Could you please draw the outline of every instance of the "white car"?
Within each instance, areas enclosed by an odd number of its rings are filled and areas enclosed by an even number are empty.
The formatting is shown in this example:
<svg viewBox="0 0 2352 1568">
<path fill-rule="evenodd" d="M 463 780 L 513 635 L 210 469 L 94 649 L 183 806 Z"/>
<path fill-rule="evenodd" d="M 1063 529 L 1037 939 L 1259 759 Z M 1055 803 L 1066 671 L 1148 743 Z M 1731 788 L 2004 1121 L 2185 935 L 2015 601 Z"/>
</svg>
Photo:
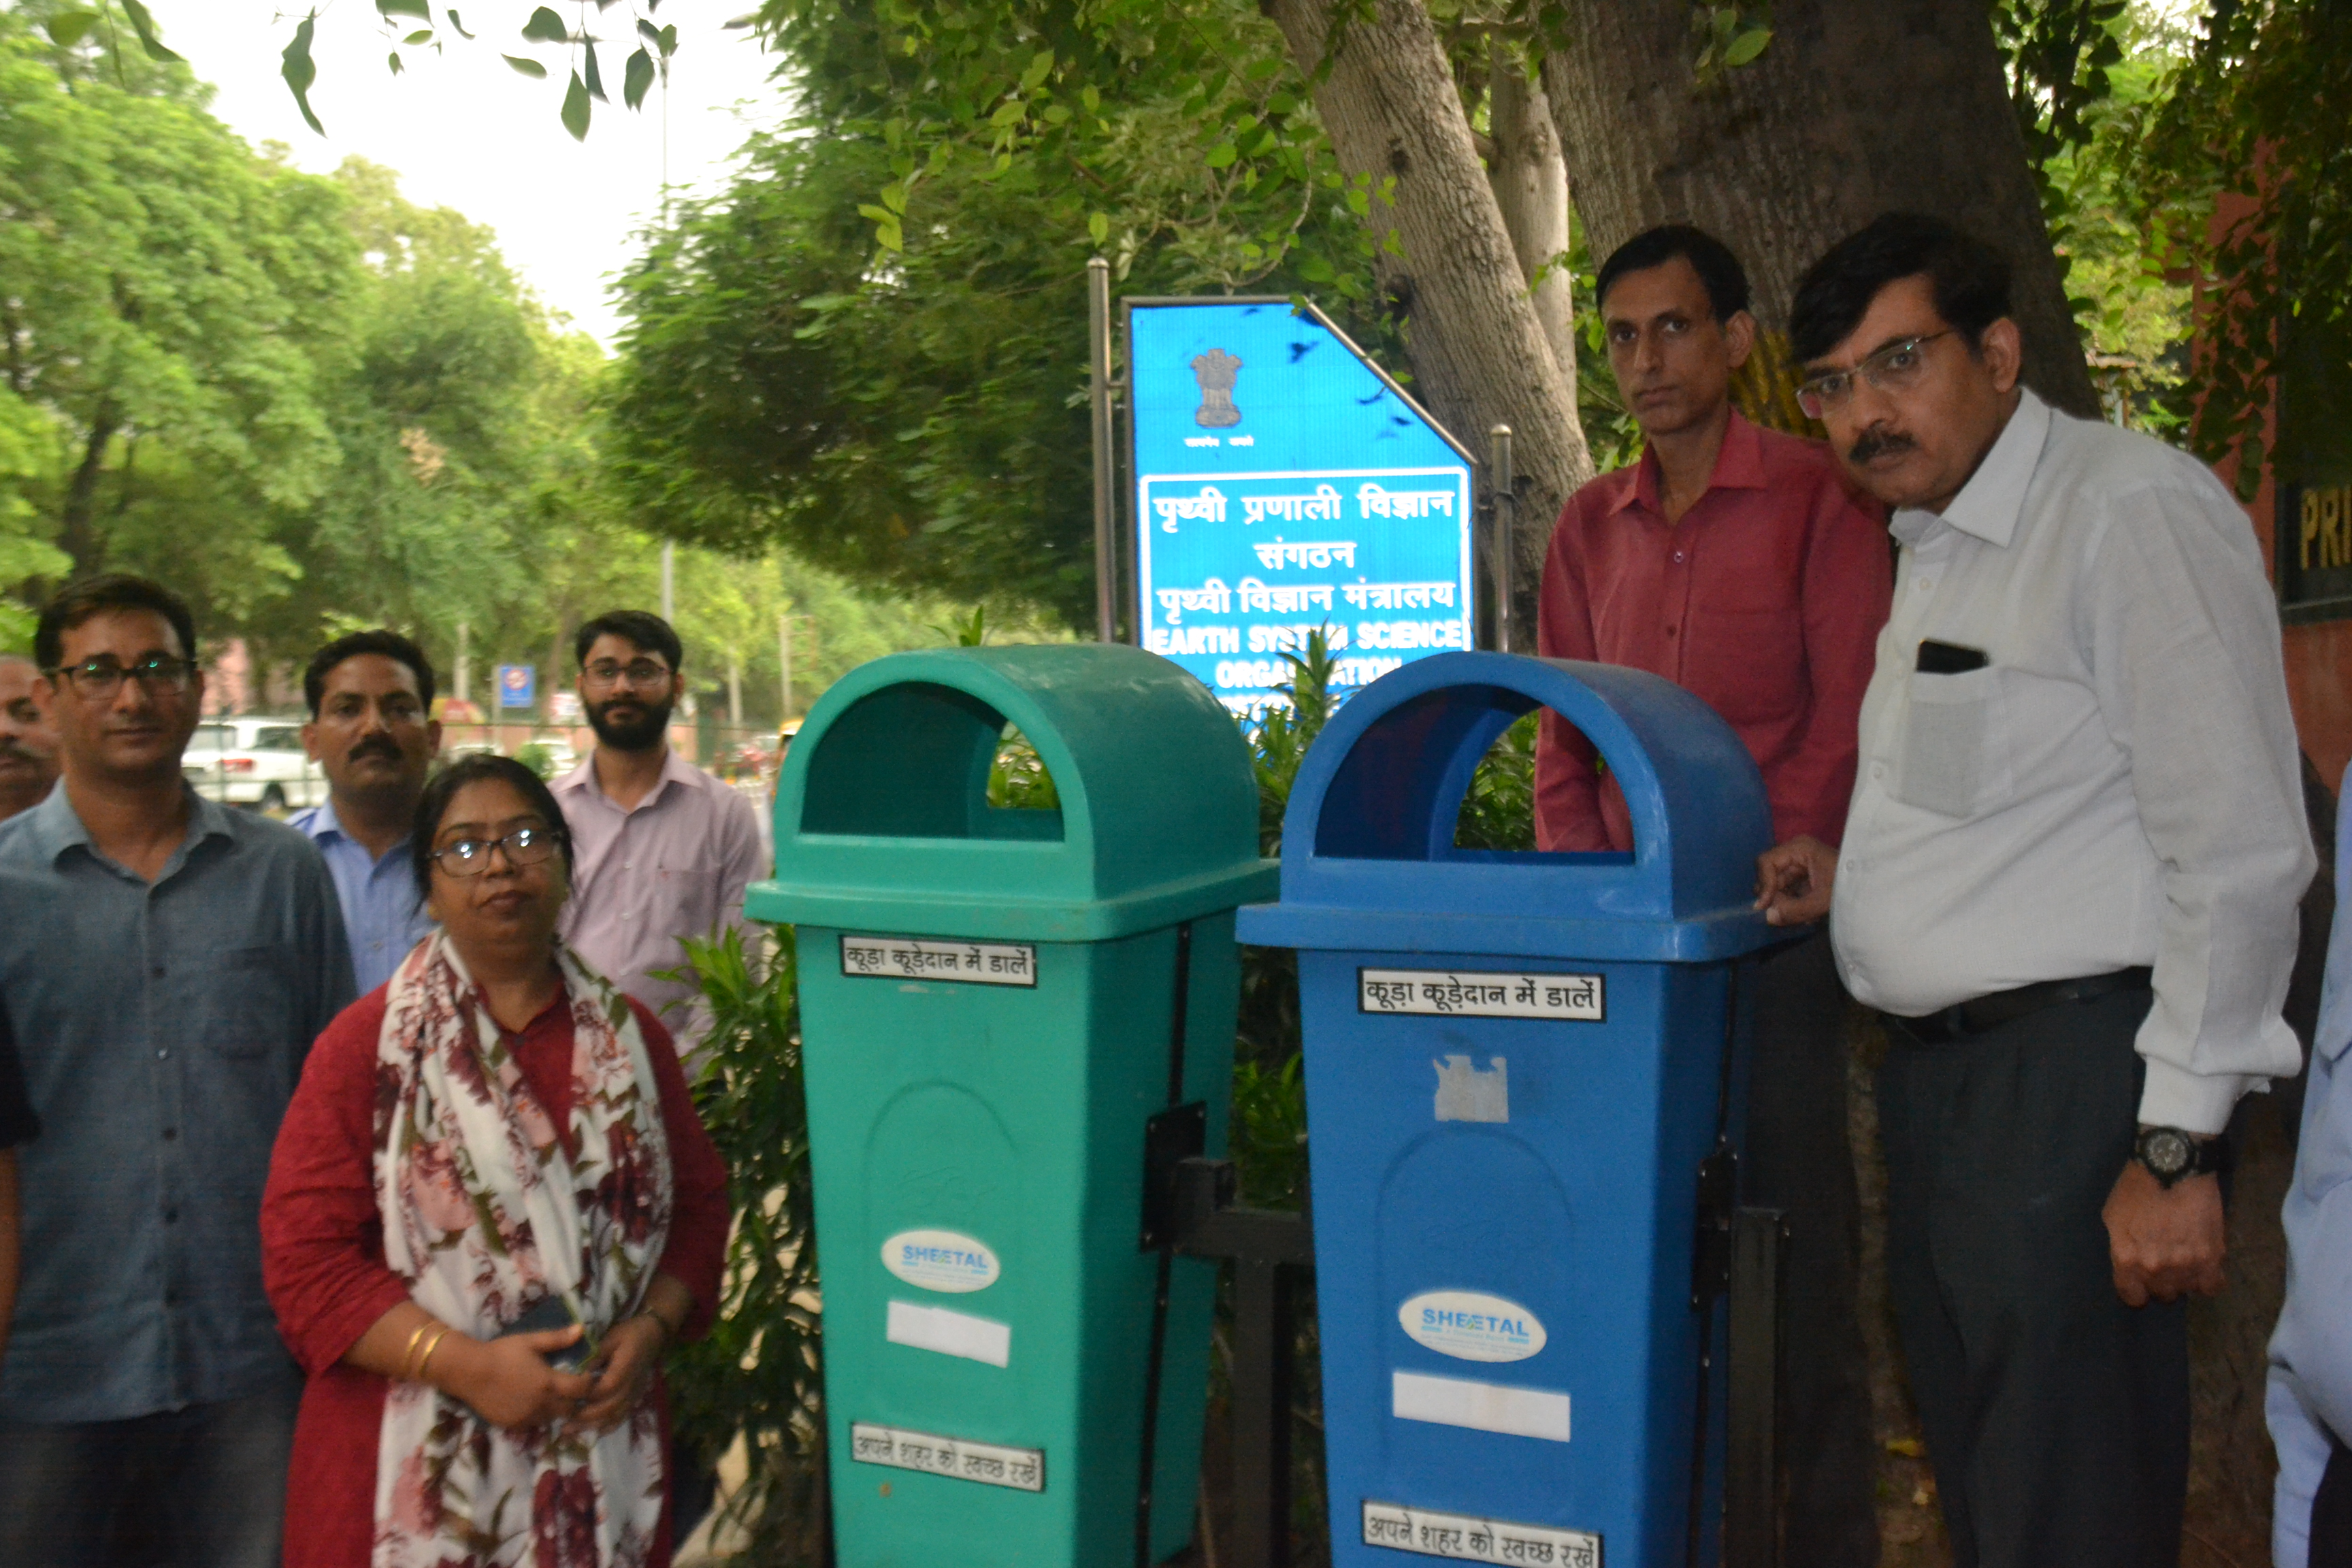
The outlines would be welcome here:
<svg viewBox="0 0 2352 1568">
<path fill-rule="evenodd" d="M 300 739 L 300 721 L 283 718 L 229 718 L 206 720 L 198 726 L 183 758 L 183 773 L 201 795 L 217 802 L 275 812 L 317 805 L 328 799 L 329 786 L 322 771 L 308 758 Z"/>
</svg>

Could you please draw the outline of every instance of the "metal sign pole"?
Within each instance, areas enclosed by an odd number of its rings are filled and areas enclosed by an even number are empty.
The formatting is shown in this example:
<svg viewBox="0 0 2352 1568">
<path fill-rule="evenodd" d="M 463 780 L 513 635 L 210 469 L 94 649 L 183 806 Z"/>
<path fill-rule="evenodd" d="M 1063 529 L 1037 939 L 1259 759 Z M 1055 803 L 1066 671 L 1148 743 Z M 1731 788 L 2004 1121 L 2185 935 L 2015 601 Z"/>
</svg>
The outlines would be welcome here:
<svg viewBox="0 0 2352 1568">
<path fill-rule="evenodd" d="M 1491 566 L 1494 600 L 1494 641 L 1496 651 L 1512 651 L 1511 605 L 1514 588 L 1513 574 L 1516 548 L 1517 500 L 1512 453 L 1512 430 L 1507 424 L 1497 424 L 1490 429 L 1493 523 Z"/>
<path fill-rule="evenodd" d="M 1110 271 L 1108 261 L 1098 256 L 1088 260 L 1089 370 L 1093 457 L 1096 595 L 1098 624 L 1097 641 L 1117 641 L 1117 600 L 1118 580 L 1115 517 L 1114 434 L 1111 405 Z"/>
</svg>

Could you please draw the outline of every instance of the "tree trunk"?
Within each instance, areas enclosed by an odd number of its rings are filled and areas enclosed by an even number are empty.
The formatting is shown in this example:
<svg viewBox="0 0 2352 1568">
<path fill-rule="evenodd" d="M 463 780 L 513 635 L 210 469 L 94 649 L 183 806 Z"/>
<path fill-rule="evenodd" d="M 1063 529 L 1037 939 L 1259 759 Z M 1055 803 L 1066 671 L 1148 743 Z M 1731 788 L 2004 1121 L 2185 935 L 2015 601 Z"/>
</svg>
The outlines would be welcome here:
<svg viewBox="0 0 2352 1568">
<path fill-rule="evenodd" d="M 2053 404 L 2093 419 L 2101 416 L 2006 89 L 1983 0 L 1780 0 L 1771 8 L 1775 36 L 1760 58 L 1702 89 L 1693 80 L 1698 44 L 1683 6 L 1571 0 L 1568 47 L 1548 55 L 1542 72 L 1596 259 L 1648 226 L 1690 221 L 1725 239 L 1747 265 L 1760 323 L 1784 333 L 1789 305 L 1801 273 L 1832 244 L 1887 209 L 1923 211 L 1957 223 L 2002 251 L 2014 269 L 2013 309 L 2025 340 L 2025 380 Z"/>
<path fill-rule="evenodd" d="M 1536 315 L 1575 405 L 1577 370 L 1570 274 L 1566 262 L 1570 241 L 1569 175 L 1550 109 L 1540 84 L 1528 81 L 1515 56 L 1499 38 L 1492 47 L 1490 123 L 1495 153 L 1488 176 L 1523 276 L 1528 282 Z"/>
<path fill-rule="evenodd" d="M 1337 9 L 1331 0 L 1271 0 L 1267 6 L 1300 69 L 1315 81 L 1316 105 L 1344 172 L 1371 177 L 1375 189 L 1370 221 L 1377 239 L 1392 232 L 1402 255 L 1381 257 L 1381 282 L 1402 303 L 1419 396 L 1453 434 L 1482 459 L 1494 424 L 1512 426 L 1519 505 L 1514 619 L 1532 626 L 1535 582 L 1551 527 L 1568 496 L 1592 475 L 1571 390 L 1552 353 L 1480 160 L 1448 61 L 1421 0 L 1373 0 L 1350 14 L 1328 73 L 1318 78 Z M 1392 202 L 1383 204 L 1377 188 L 1393 177 Z"/>
<path fill-rule="evenodd" d="M 101 400 L 85 441 L 84 454 L 67 486 L 61 509 L 58 547 L 70 558 L 69 578 L 79 578 L 95 574 L 102 564 L 103 544 L 98 538 L 94 521 L 100 481 L 103 476 L 105 451 L 121 425 L 120 411 L 110 398 Z"/>
</svg>

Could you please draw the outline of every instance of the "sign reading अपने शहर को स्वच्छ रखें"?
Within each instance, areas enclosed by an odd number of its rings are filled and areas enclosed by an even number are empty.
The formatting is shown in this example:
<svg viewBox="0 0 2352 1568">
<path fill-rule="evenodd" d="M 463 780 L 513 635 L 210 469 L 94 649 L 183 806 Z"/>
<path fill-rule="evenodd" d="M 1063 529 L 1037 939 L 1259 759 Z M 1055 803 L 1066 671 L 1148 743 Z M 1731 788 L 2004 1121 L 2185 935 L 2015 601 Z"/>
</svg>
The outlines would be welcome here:
<svg viewBox="0 0 2352 1568">
<path fill-rule="evenodd" d="M 1359 688 L 1416 657 L 1475 646 L 1471 536 L 1475 496 L 1467 454 L 1312 307 L 1298 311 L 1287 300 L 1134 300 L 1126 302 L 1139 643 L 1194 673 L 1231 710 L 1260 709 L 1293 677 L 1284 654 L 1304 655 L 1309 633 L 1324 630 L 1337 664 L 1335 688 Z"/>
</svg>

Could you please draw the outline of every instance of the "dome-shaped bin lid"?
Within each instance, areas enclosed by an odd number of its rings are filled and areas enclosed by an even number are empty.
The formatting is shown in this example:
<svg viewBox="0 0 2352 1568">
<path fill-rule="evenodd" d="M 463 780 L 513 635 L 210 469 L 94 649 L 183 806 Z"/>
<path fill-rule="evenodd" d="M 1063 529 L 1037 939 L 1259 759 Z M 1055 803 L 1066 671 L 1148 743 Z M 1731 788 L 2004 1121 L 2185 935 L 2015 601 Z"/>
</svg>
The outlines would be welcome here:
<svg viewBox="0 0 2352 1568">
<path fill-rule="evenodd" d="M 1413 661 L 1372 683 L 1343 706 L 1318 737 L 1296 778 L 1286 815 L 1279 903 L 1244 910 L 1238 934 L 1254 943 L 1339 951 L 1385 951 L 1675 962 L 1714 962 L 1786 939 L 1752 910 L 1756 856 L 1772 844 L 1770 814 L 1759 770 L 1734 730 L 1700 700 L 1665 679 L 1619 666 L 1457 651 Z M 1457 812 L 1477 766 L 1502 731 L 1538 706 L 1553 710 L 1591 741 L 1625 795 L 1635 846 L 1630 855 L 1466 850 L 1454 846 Z"/>
<path fill-rule="evenodd" d="M 1257 795 L 1249 751 L 1230 716 L 1195 679 L 1160 656 L 1112 644 L 918 650 L 869 661 L 835 682 L 813 710 L 788 753 L 774 806 L 777 877 L 749 890 L 746 910 L 753 919 L 865 931 L 1038 941 L 1097 941 L 1150 930 L 1274 893 L 1276 864 L 1258 856 Z M 988 781 L 1008 723 L 1030 742 L 1055 785 L 1059 810 L 1005 809 L 988 803 Z"/>
</svg>

